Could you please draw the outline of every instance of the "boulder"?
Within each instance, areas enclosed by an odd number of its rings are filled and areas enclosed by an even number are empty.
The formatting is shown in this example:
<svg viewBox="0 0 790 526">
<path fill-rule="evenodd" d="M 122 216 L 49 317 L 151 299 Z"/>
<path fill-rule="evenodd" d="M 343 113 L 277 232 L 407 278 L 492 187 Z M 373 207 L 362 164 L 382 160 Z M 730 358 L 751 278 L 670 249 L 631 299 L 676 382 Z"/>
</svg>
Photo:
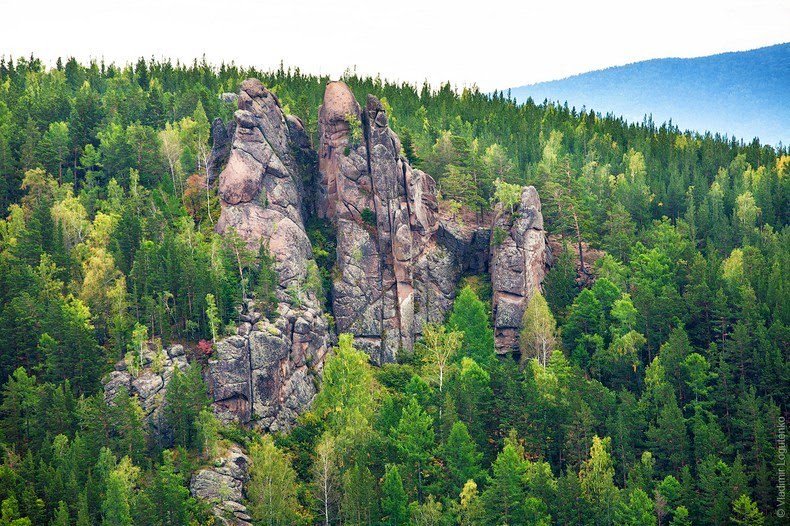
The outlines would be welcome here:
<svg viewBox="0 0 790 526">
<path fill-rule="evenodd" d="M 190 483 L 190 491 L 193 497 L 209 503 L 212 507 L 212 512 L 220 525 L 227 526 L 251 526 L 252 522 L 244 503 L 244 484 L 248 479 L 249 459 L 239 447 L 234 444 L 221 456 L 214 460 L 212 466 L 201 469 L 192 475 Z"/>
</svg>

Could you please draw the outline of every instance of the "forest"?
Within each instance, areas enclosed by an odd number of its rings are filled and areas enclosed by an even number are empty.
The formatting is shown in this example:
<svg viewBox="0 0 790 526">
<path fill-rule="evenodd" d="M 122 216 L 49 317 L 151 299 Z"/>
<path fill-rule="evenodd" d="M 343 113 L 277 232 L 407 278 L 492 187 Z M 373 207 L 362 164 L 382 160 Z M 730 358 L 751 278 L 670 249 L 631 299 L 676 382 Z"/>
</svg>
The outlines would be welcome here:
<svg viewBox="0 0 790 526">
<path fill-rule="evenodd" d="M 242 80 L 254 76 L 276 94 L 286 112 L 298 116 L 317 143 L 317 114 L 328 79 L 285 67 L 266 72 L 235 65 L 144 60 L 124 65 L 60 60 L 51 68 L 33 56 L 0 59 L 0 420 L 0 526 L 222 525 L 189 488 L 191 475 L 233 444 L 244 448 L 250 460 L 245 504 L 255 525 L 760 525 L 785 524 L 784 478 L 786 422 L 790 389 L 790 156 L 786 149 L 719 135 L 687 132 L 648 119 L 636 124 L 592 110 L 531 100 L 519 104 L 506 93 L 394 83 L 347 71 L 343 78 L 361 102 L 369 92 L 380 98 L 410 162 L 436 178 L 442 206 L 468 221 L 481 221 L 494 202 L 508 202 L 513 185 L 534 185 L 540 194 L 547 230 L 558 249 L 540 293 L 529 301 L 517 356 L 495 354 L 488 275 L 465 276 L 445 324 L 427 326 L 413 353 L 401 353 L 397 362 L 375 368 L 347 334 L 339 335 L 312 406 L 289 433 L 264 434 L 239 426 L 221 424 L 212 412 L 202 371 L 219 336 L 236 329 L 238 306 L 251 288 L 260 299 L 270 294 L 272 262 L 266 253 L 239 255 L 239 240 L 213 232 L 220 208 L 216 185 L 206 177 L 213 119 L 231 120 L 235 104 L 222 94 L 236 93 Z M 119 361 L 132 365 L 140 348 L 159 349 L 182 343 L 190 365 L 174 372 L 164 399 L 165 435 L 150 428 L 137 398 L 125 392 L 108 404 L 102 382 Z M 325 298 L 330 298 L 334 246 L 325 224 L 308 222 Z M 590 257 L 580 267 L 578 246 Z"/>
</svg>

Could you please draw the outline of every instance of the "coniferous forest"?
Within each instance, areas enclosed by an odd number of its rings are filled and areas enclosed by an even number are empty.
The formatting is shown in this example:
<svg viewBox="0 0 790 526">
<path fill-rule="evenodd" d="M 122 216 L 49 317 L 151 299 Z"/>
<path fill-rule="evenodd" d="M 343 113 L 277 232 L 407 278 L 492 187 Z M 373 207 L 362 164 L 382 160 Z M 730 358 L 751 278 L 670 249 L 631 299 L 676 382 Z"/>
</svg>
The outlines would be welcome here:
<svg viewBox="0 0 790 526">
<path fill-rule="evenodd" d="M 540 195 L 554 258 L 542 287 L 527 306 L 518 355 L 495 355 L 489 276 L 465 275 L 444 325 L 428 325 L 413 352 L 399 354 L 397 362 L 374 367 L 348 334 L 340 334 L 325 364 L 317 397 L 290 432 L 267 434 L 216 420 L 203 373 L 218 338 L 237 327 L 240 305 L 251 289 L 262 302 L 271 294 L 272 261 L 266 252 L 245 254 L 237 239 L 214 233 L 220 210 L 216 184 L 206 184 L 214 118 L 231 119 L 236 106 L 228 98 L 247 77 L 259 78 L 316 143 L 318 111 L 328 79 L 281 67 L 275 71 L 145 60 L 126 65 L 60 60 L 51 69 L 32 57 L 0 60 L 0 386 L 0 525 L 222 525 L 208 503 L 190 492 L 191 477 L 233 446 L 245 450 L 250 462 L 244 496 L 250 523 L 264 525 L 776 525 L 784 523 L 784 439 L 790 387 L 790 156 L 785 148 L 709 134 L 700 135 L 650 121 L 632 123 L 588 109 L 533 102 L 516 103 L 507 93 L 397 84 L 348 72 L 343 79 L 361 102 L 370 93 L 380 98 L 410 163 L 435 177 L 443 209 L 474 225 L 517 185 L 534 184 Z M 163 350 L 183 345 L 187 366 L 172 371 L 156 430 L 137 397 L 124 390 L 109 402 L 102 384 L 120 361 L 137 368 L 144 348 L 154 353 L 150 368 L 163 368 Z M 330 299 L 335 249 L 329 225 L 313 219 L 307 225 L 320 277 L 312 285 Z"/>
</svg>

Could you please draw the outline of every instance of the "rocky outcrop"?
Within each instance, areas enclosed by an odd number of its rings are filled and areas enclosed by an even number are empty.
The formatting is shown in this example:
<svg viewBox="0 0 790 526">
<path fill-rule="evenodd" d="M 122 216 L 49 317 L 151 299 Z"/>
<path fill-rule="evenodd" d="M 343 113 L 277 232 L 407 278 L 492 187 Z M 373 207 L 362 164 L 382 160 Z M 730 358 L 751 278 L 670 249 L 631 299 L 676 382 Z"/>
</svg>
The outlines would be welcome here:
<svg viewBox="0 0 790 526">
<path fill-rule="evenodd" d="M 518 350 L 519 331 L 527 304 L 536 291 L 540 290 L 550 257 L 546 243 L 540 199 L 535 188 L 529 185 L 523 189 L 520 201 L 513 212 L 502 205 L 497 205 L 491 236 L 490 274 L 493 294 L 492 301 L 496 347 L 498 354 Z"/>
<path fill-rule="evenodd" d="M 131 371 L 125 360 L 118 362 L 114 370 L 104 379 L 104 393 L 105 401 L 109 404 L 113 404 L 122 389 L 126 390 L 129 395 L 135 396 L 143 411 L 146 421 L 150 427 L 152 436 L 156 437 L 161 443 L 166 444 L 170 443 L 170 432 L 167 428 L 164 420 L 163 409 L 167 387 L 175 369 L 184 370 L 188 365 L 183 345 L 174 345 L 165 350 L 155 350 L 147 347 L 142 355 L 141 365 L 137 371 Z"/>
<path fill-rule="evenodd" d="M 213 513 L 216 518 L 218 524 L 225 526 L 252 526 L 252 520 L 244 503 L 244 485 L 248 478 L 249 459 L 237 445 L 232 445 L 225 453 L 214 461 L 212 466 L 200 470 L 193 474 L 190 483 L 190 490 L 193 497 L 200 499 L 211 504 Z"/>
<path fill-rule="evenodd" d="M 308 274 L 317 272 L 303 220 L 305 211 L 303 179 L 310 180 L 315 154 L 311 154 L 309 140 L 299 119 L 284 114 L 276 97 L 257 80 L 249 79 L 242 82 L 235 119 L 236 126 L 228 162 L 219 177 L 219 191 L 222 211 L 216 230 L 226 235 L 237 234 L 255 254 L 263 243 L 274 257 L 279 281 L 277 312 L 269 320 L 255 310 L 254 301 L 246 301 L 240 314 L 239 334 L 217 342 L 215 352 L 209 363 L 208 378 L 217 413 L 225 420 L 233 420 L 268 430 L 287 429 L 315 395 L 316 377 L 320 372 L 330 335 L 316 293 L 308 285 Z"/>
<path fill-rule="evenodd" d="M 272 431 L 287 430 L 315 396 L 318 379 L 328 346 L 329 332 L 327 323 L 319 309 L 305 305 L 298 307 L 282 301 L 274 323 L 255 310 L 254 302 L 249 301 L 236 335 L 220 340 L 208 364 L 208 382 L 213 396 L 215 412 L 222 421 L 248 424 L 260 429 Z"/>
<path fill-rule="evenodd" d="M 293 147 L 302 143 L 303 138 L 291 136 L 305 133 L 295 117 L 286 118 L 275 95 L 270 92 L 255 78 L 243 81 L 238 101 L 238 109 L 234 115 L 236 126 L 229 158 L 219 178 L 219 194 L 223 209 L 216 229 L 222 234 L 233 230 L 248 243 L 249 248 L 257 252 L 261 242 L 268 242 L 270 250 L 281 260 L 287 255 L 296 255 L 295 265 L 303 267 L 310 254 L 310 245 L 304 230 L 302 199 L 302 170 L 293 153 Z M 299 273 L 300 268 L 292 268 L 290 279 Z M 295 123 L 289 126 L 289 120 Z"/>
<path fill-rule="evenodd" d="M 320 146 L 319 150 L 320 194 L 316 209 L 319 215 L 334 222 L 337 230 L 337 277 L 333 291 L 333 312 L 339 332 L 354 333 L 356 343 L 367 351 L 375 363 L 393 362 L 399 349 L 410 350 L 424 322 L 442 322 L 444 313 L 451 303 L 461 266 L 458 253 L 438 243 L 439 220 L 435 184 L 430 176 L 412 167 L 402 153 L 400 141 L 388 125 L 388 117 L 380 101 L 369 95 L 364 109 L 358 104 L 349 88 L 343 82 L 330 82 L 326 88 L 324 102 L 319 111 Z"/>
<path fill-rule="evenodd" d="M 426 323 L 442 323 L 452 304 L 461 274 L 491 272 L 498 351 L 505 352 L 515 347 L 524 306 L 543 279 L 546 253 L 540 204 L 534 188 L 526 189 L 516 213 L 498 209 L 491 228 L 464 227 L 458 222 L 440 217 L 435 181 L 427 174 L 411 166 L 403 154 L 400 141 L 389 125 L 387 113 L 379 100 L 370 95 L 363 109 L 343 82 L 328 83 L 319 113 L 319 149 L 316 155 L 300 120 L 284 114 L 276 97 L 256 80 L 243 81 L 239 95 L 232 144 L 218 183 L 222 211 L 216 230 L 227 235 L 238 234 L 254 252 L 265 243 L 274 257 L 279 280 L 277 311 L 269 320 L 256 311 L 254 301 L 244 302 L 238 334 L 218 342 L 206 373 L 218 415 L 225 421 L 232 420 L 267 430 L 287 429 L 314 396 L 331 334 L 314 291 L 307 290 L 308 274 L 317 271 L 303 221 L 309 212 L 333 223 L 337 236 L 336 266 L 333 270 L 332 311 L 338 332 L 353 333 L 357 345 L 368 353 L 375 364 L 394 361 L 401 350 L 410 351 Z M 215 123 L 216 159 L 221 159 L 221 123 Z"/>
</svg>

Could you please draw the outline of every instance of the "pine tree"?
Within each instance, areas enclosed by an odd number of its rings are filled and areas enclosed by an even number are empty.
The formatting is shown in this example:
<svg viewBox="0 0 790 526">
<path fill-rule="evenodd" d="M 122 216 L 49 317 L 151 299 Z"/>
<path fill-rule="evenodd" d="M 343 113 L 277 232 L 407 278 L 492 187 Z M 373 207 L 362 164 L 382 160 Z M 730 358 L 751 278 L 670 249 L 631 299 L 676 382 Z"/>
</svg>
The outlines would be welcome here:
<svg viewBox="0 0 790 526">
<path fill-rule="evenodd" d="M 342 498 L 341 507 L 345 524 L 370 524 L 372 516 L 378 516 L 378 500 L 376 494 L 377 486 L 373 475 L 368 467 L 355 462 L 352 466 L 344 471 L 342 477 Z"/>
<path fill-rule="evenodd" d="M 485 368 L 489 367 L 495 362 L 494 341 L 494 335 L 490 325 L 489 318 L 484 304 L 477 296 L 471 287 L 467 285 L 460 291 L 455 300 L 447 325 L 453 331 L 460 331 L 464 334 L 461 352 L 457 354 L 457 361 L 464 357 L 469 357 Z"/>
<path fill-rule="evenodd" d="M 730 517 L 730 522 L 735 525 L 752 526 L 762 526 L 765 522 L 765 518 L 756 505 L 746 494 L 739 496 L 733 503 L 732 508 L 732 513 Z"/>
<path fill-rule="evenodd" d="M 3 438 L 26 446 L 34 435 L 37 421 L 36 410 L 39 404 L 39 396 L 35 376 L 29 376 L 23 367 L 19 367 L 8 380 L 3 388 L 3 399 L 0 410 Z"/>
<path fill-rule="evenodd" d="M 51 526 L 70 526 L 70 519 L 68 507 L 64 501 L 59 501 L 58 507 L 54 518 Z"/>
<path fill-rule="evenodd" d="M 674 396 L 672 396 L 664 404 L 659 413 L 656 423 L 651 425 L 647 432 L 647 437 L 652 448 L 655 452 L 659 465 L 664 473 L 677 473 L 687 460 L 688 448 L 688 441 L 685 420 Z"/>
<path fill-rule="evenodd" d="M 480 465 L 483 455 L 477 449 L 476 445 L 463 422 L 457 421 L 453 425 L 443 449 L 443 456 L 449 476 L 446 494 L 459 494 L 469 480 L 482 482 L 485 474 Z"/>
<path fill-rule="evenodd" d="M 434 441 L 433 419 L 420 406 L 416 398 L 412 397 L 404 409 L 396 431 L 398 449 L 407 469 L 409 486 L 416 494 L 418 501 L 422 502 L 423 482 L 423 471 L 431 456 L 431 451 Z"/>
<path fill-rule="evenodd" d="M 390 526 L 399 526 L 408 524 L 408 502 L 406 493 L 404 489 L 401 477 L 397 466 L 388 464 L 386 470 L 381 489 L 381 505 L 384 522 Z"/>
<path fill-rule="evenodd" d="M 493 475 L 490 484 L 482 494 L 484 513 L 484 524 L 491 525 L 520 524 L 524 523 L 526 519 L 525 501 L 527 497 L 523 481 L 526 473 L 526 462 L 513 444 L 506 444 L 495 460 L 492 466 Z"/>
<path fill-rule="evenodd" d="M 85 491 L 80 493 L 77 504 L 77 509 L 76 526 L 91 526 L 92 523 L 89 508 L 87 495 Z"/>
<path fill-rule="evenodd" d="M 692 526 L 692 523 L 689 517 L 689 513 L 688 509 L 684 506 L 679 506 L 674 512 L 670 526 Z"/>
<path fill-rule="evenodd" d="M 189 524 L 194 517 L 193 510 L 196 505 L 195 499 L 190 496 L 189 489 L 183 484 L 181 475 L 176 471 L 172 452 L 164 451 L 162 464 L 157 470 L 155 478 L 149 489 L 150 499 L 152 506 L 150 517 L 155 524 L 170 525 Z"/>
<path fill-rule="evenodd" d="M 570 350 L 575 349 L 580 342 L 583 336 L 591 336 L 602 331 L 603 313 L 600 303 L 591 290 L 585 288 L 576 298 L 570 308 L 569 311 L 562 335 L 565 348 Z"/>
<path fill-rule="evenodd" d="M 181 446 L 189 448 L 197 446 L 198 430 L 197 426 L 199 412 L 208 405 L 207 389 L 201 373 L 200 365 L 194 362 L 183 373 L 179 368 L 175 368 L 165 395 L 165 421 L 172 430 L 175 444 Z"/>
<path fill-rule="evenodd" d="M 578 292 L 577 275 L 572 249 L 566 244 L 557 259 L 555 263 L 546 275 L 543 285 L 546 300 L 552 311 L 559 319 L 563 319 L 566 313 L 567 309 L 572 303 Z"/>
</svg>

